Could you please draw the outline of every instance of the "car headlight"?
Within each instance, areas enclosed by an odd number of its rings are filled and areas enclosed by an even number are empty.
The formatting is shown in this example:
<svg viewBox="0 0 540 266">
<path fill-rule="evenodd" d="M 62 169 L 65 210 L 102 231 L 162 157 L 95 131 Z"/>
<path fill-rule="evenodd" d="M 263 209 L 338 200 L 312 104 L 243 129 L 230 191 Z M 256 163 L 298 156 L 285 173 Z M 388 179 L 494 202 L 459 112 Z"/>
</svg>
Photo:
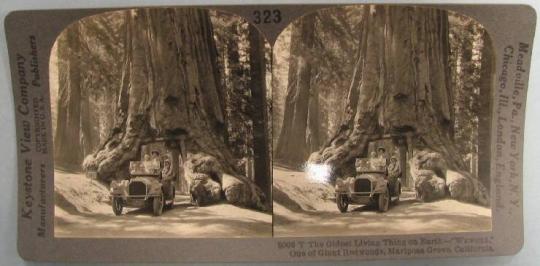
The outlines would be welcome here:
<svg viewBox="0 0 540 266">
<path fill-rule="evenodd" d="M 343 179 L 339 178 L 337 180 L 336 178 L 335 189 L 338 190 L 344 188 L 345 184 Z"/>
</svg>

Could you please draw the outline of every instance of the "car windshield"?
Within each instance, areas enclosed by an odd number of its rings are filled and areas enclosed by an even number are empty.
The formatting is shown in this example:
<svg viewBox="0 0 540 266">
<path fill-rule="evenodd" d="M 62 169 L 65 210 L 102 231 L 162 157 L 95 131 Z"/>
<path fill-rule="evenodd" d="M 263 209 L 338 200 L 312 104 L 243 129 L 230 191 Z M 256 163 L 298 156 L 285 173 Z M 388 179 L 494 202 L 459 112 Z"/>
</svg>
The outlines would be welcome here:
<svg viewBox="0 0 540 266">
<path fill-rule="evenodd" d="M 159 165 L 158 165 L 152 161 L 131 161 L 129 167 L 130 175 L 134 176 L 149 175 L 156 176 L 154 175 L 159 175 L 160 169 Z"/>
</svg>

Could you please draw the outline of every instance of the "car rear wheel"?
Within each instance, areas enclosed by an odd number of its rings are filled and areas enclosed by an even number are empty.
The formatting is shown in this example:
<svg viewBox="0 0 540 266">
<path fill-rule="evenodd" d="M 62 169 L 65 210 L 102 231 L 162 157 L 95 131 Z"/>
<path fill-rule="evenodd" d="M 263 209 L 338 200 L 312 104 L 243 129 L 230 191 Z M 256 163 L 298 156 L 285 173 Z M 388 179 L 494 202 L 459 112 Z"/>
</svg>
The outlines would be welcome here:
<svg viewBox="0 0 540 266">
<path fill-rule="evenodd" d="M 169 203 L 166 204 L 166 208 L 169 209 L 173 207 L 175 199 L 175 189 L 173 186 L 172 191 L 172 195 Z"/>
<path fill-rule="evenodd" d="M 158 196 L 153 198 L 153 212 L 154 216 L 159 216 L 162 214 L 164 205 L 163 202 L 163 196 Z"/>
<path fill-rule="evenodd" d="M 343 213 L 347 212 L 348 206 L 349 204 L 347 196 L 343 194 L 339 194 L 336 199 L 337 206 L 340 212 Z"/>
<path fill-rule="evenodd" d="M 396 205 L 399 204 L 400 197 L 401 193 L 401 185 L 398 185 L 398 188 L 396 198 L 393 203 Z"/>
<path fill-rule="evenodd" d="M 116 216 L 120 216 L 122 213 L 123 208 L 122 199 L 118 197 L 113 197 L 112 202 L 112 207 L 113 211 Z"/>
<path fill-rule="evenodd" d="M 384 212 L 388 211 L 390 199 L 389 191 L 387 189 L 384 193 L 380 193 L 378 196 L 378 208 L 379 212 Z"/>
</svg>

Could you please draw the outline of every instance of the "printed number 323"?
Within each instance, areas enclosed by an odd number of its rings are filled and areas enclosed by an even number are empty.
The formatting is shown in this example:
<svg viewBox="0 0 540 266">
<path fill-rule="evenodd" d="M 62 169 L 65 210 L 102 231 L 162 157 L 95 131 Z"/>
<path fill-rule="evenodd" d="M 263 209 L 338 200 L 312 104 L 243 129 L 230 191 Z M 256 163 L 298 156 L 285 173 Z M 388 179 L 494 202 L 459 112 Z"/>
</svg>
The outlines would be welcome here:
<svg viewBox="0 0 540 266">
<path fill-rule="evenodd" d="M 273 9 L 275 10 L 255 10 L 253 13 L 254 17 L 254 21 L 252 21 L 256 24 L 261 24 L 261 23 L 265 24 L 276 23 L 274 24 L 280 23 L 282 19 L 281 15 L 281 11 L 277 9 Z"/>
</svg>

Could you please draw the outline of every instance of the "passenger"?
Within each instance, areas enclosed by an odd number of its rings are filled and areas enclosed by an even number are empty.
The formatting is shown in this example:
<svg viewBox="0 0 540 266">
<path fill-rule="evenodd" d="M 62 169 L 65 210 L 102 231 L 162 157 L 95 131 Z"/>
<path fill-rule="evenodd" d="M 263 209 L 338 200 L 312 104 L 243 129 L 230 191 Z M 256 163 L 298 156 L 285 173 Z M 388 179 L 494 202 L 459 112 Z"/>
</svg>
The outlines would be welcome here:
<svg viewBox="0 0 540 266">
<path fill-rule="evenodd" d="M 386 168 L 388 164 L 388 161 L 387 161 L 385 149 L 383 147 L 379 147 L 375 156 L 372 160 L 371 166 L 375 169 L 373 170 L 382 171 L 386 171 Z M 373 151 L 372 155 L 373 157 L 373 153 L 374 153 Z"/>
<path fill-rule="evenodd" d="M 377 149 L 377 156 L 379 159 L 384 161 L 386 166 L 389 162 L 386 155 L 386 151 L 384 147 L 383 148 L 382 146 Z"/>
<path fill-rule="evenodd" d="M 165 180 L 173 180 L 174 178 L 174 172 L 169 159 L 166 159 L 164 162 L 164 166 L 162 172 L 161 170 L 162 179 Z"/>
<path fill-rule="evenodd" d="M 161 170 L 163 166 L 162 159 L 161 159 L 159 151 L 155 150 L 151 152 L 152 157 L 151 159 L 153 172 L 155 172 L 159 173 Z"/>
<path fill-rule="evenodd" d="M 392 156 L 390 160 L 390 162 L 388 166 L 388 176 L 390 179 L 391 180 L 396 180 L 396 179 L 401 177 L 402 172 L 401 170 L 401 166 L 396 157 L 397 156 Z"/>
<path fill-rule="evenodd" d="M 361 158 L 357 158 L 355 161 L 355 167 L 357 172 L 363 172 L 368 171 L 372 168 L 370 168 L 370 164 L 369 160 Z"/>
<path fill-rule="evenodd" d="M 140 171 L 143 172 L 148 173 L 152 172 L 153 166 L 153 164 L 151 158 L 149 154 L 145 154 L 142 163 L 144 167 L 144 171 Z"/>
<path fill-rule="evenodd" d="M 374 151 L 370 153 L 370 156 L 368 161 L 369 165 L 368 166 L 370 170 L 375 170 L 377 157 L 376 152 L 374 152 Z"/>
</svg>

